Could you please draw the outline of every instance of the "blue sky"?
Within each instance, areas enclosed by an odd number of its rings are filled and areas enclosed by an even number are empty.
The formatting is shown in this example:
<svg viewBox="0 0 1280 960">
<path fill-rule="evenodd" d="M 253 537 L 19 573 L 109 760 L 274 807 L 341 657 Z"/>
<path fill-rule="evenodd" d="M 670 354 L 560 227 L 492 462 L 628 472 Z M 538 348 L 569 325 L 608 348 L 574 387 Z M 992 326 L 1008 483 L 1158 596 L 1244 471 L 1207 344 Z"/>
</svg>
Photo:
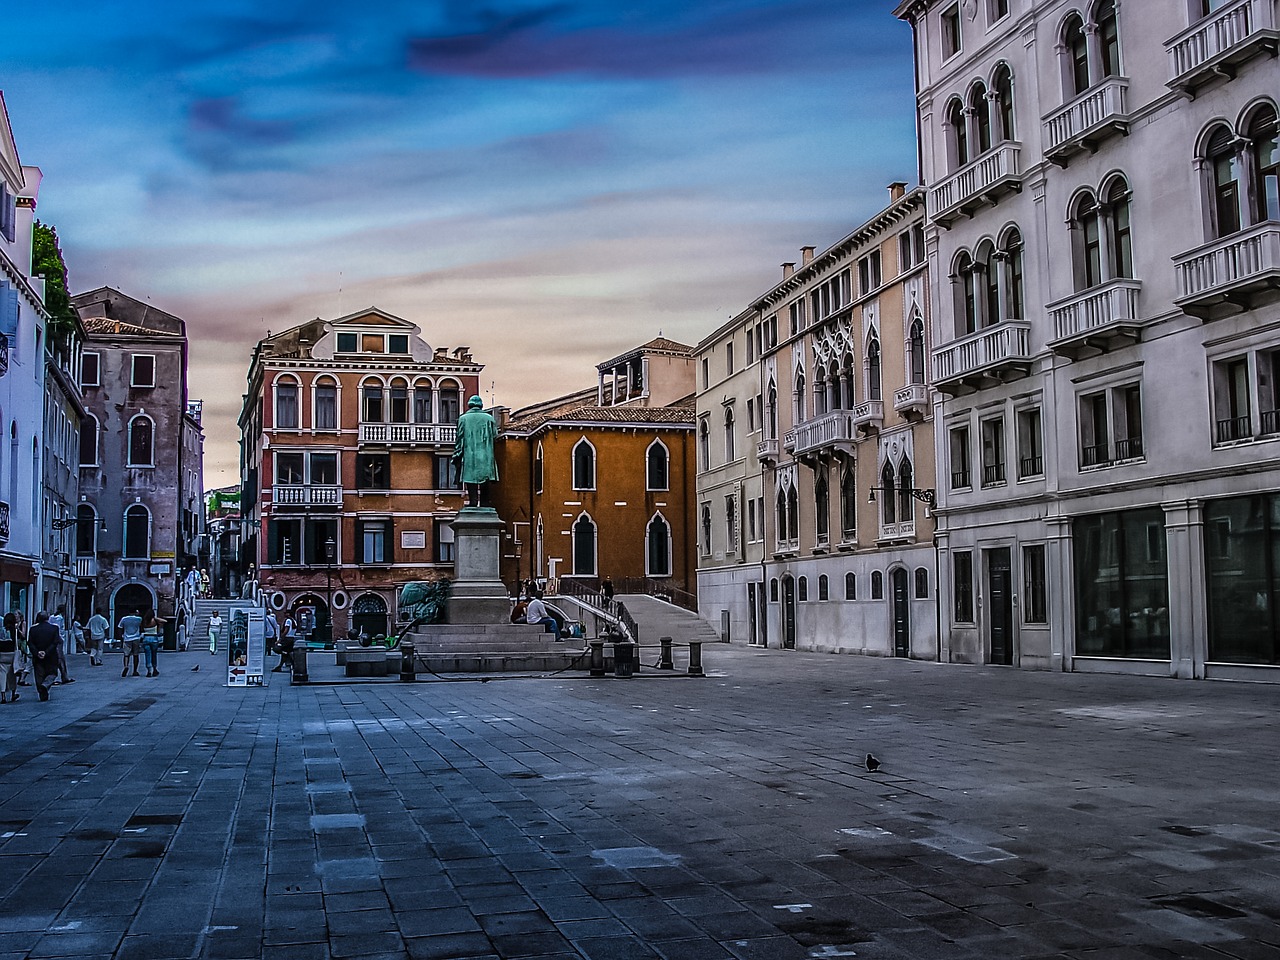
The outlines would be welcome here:
<svg viewBox="0 0 1280 960">
<path fill-rule="evenodd" d="M 206 399 L 207 482 L 235 482 L 235 420 L 251 345 L 264 334 L 316 316 L 331 318 L 374 304 L 419 323 L 433 346 L 471 345 L 500 404 L 519 405 L 589 384 L 595 363 L 659 334 L 694 344 L 771 284 L 802 244 L 828 245 L 885 204 L 890 180 L 916 181 L 910 29 L 892 17 L 890 0 L 697 0 L 691 2 L 487 2 L 276 0 L 124 0 L 93 4 L 52 1 L 7 12 L 7 28 L 23 39 L 0 54 L 0 76 L 22 160 L 45 172 L 37 215 L 59 227 L 74 291 L 109 284 L 187 319 L 192 345 L 191 395 Z"/>
</svg>

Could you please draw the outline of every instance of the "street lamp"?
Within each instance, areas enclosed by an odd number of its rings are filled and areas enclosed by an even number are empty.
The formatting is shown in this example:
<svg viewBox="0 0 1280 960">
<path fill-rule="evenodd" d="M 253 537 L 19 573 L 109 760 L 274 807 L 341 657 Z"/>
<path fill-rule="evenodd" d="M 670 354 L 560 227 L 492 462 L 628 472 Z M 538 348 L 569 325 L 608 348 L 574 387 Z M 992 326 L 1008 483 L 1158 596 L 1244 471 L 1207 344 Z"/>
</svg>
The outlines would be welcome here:
<svg viewBox="0 0 1280 960">
<path fill-rule="evenodd" d="M 326 645 L 331 644 L 333 637 L 332 584 L 331 586 L 332 567 L 335 558 L 336 544 L 333 536 L 329 535 L 324 545 L 326 561 L 326 615 L 327 619 L 325 635 Z"/>
<path fill-rule="evenodd" d="M 934 489 L 908 488 L 887 488 L 880 485 L 869 489 L 868 502 L 874 503 L 876 499 L 875 494 L 877 490 L 883 492 L 903 492 L 908 493 L 917 500 L 926 504 L 931 508 L 936 506 L 936 494 Z"/>
</svg>

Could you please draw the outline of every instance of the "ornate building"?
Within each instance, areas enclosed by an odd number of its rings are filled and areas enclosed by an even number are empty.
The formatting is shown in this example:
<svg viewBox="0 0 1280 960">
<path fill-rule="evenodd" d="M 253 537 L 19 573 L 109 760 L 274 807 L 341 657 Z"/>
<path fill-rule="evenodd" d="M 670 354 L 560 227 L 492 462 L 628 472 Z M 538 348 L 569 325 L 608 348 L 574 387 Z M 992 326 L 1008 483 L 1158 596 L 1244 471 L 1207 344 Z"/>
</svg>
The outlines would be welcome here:
<svg viewBox="0 0 1280 960">
<path fill-rule="evenodd" d="M 452 574 L 454 542 L 450 521 L 464 503 L 451 458 L 457 418 L 468 397 L 476 393 L 481 369 L 466 347 L 432 349 L 414 323 L 372 307 L 331 321 L 316 319 L 262 339 L 253 351 L 241 415 L 241 519 L 246 531 L 239 575 L 255 573 L 275 609 L 315 608 L 318 630 L 326 630 L 331 616 L 335 635 L 362 628 L 371 635 L 387 632 L 394 625 L 398 590 L 405 582 Z"/>
</svg>

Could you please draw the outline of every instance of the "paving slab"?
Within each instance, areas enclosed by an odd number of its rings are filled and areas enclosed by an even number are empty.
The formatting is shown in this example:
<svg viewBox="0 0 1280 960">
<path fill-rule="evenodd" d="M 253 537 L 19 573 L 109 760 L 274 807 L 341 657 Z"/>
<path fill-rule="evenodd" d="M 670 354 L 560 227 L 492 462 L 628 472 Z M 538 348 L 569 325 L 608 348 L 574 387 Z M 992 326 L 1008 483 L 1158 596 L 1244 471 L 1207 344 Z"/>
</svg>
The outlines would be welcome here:
<svg viewBox="0 0 1280 960">
<path fill-rule="evenodd" d="M 1280 958 L 1280 831 L 1273 811 L 1280 774 L 1280 687 L 1008 670 L 710 645 L 707 678 L 643 682 L 575 676 L 441 678 L 295 687 L 278 673 L 264 689 L 227 689 L 199 654 L 163 653 L 160 678 L 132 678 L 72 657 L 77 683 L 2 708 L 0 732 L 0 956 L 329 960 L 336 957 L 545 958 L 1001 958 Z M 862 766 L 869 751 L 884 762 L 877 774 Z"/>
</svg>

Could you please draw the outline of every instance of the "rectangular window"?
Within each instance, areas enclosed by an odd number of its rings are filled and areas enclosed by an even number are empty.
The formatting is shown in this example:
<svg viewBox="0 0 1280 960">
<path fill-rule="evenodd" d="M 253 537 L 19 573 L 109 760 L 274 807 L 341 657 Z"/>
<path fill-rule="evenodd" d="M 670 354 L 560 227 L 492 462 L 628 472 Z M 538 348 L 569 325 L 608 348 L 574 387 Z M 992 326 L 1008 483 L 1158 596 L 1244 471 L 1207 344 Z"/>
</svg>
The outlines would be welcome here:
<svg viewBox="0 0 1280 960">
<path fill-rule="evenodd" d="M 982 486 L 990 486 L 1006 482 L 1006 459 L 1004 425 L 1004 421 L 1002 417 L 981 421 L 982 468 Z"/>
<path fill-rule="evenodd" d="M 1081 455 L 1080 462 L 1082 467 L 1105 465 L 1111 463 L 1106 394 L 1102 392 L 1083 396 L 1080 402 Z"/>
<path fill-rule="evenodd" d="M 385 491 L 390 490 L 390 454 L 356 454 L 356 487 L 360 490 L 368 490 Z"/>
<path fill-rule="evenodd" d="M 1017 413 L 1018 445 L 1018 474 L 1020 480 L 1044 475 L 1042 423 L 1041 412 L 1039 407 L 1022 410 Z"/>
<path fill-rule="evenodd" d="M 434 541 L 434 557 L 436 563 L 452 563 L 456 561 L 455 533 L 450 523 L 437 521 L 434 525 L 433 537 Z"/>
<path fill-rule="evenodd" d="M 755 333 L 751 327 L 747 327 L 746 336 L 747 353 L 746 360 L 747 364 L 754 362 L 755 352 Z"/>
<path fill-rule="evenodd" d="M 953 554 L 954 621 L 958 623 L 974 623 L 973 583 L 972 553 L 966 551 Z"/>
<path fill-rule="evenodd" d="M 271 519 L 268 523 L 268 563 L 275 565 L 301 565 L 304 561 L 302 550 L 302 519 Z"/>
<path fill-rule="evenodd" d="M 736 499 L 731 495 L 725 497 L 725 513 L 727 550 L 732 551 L 736 550 L 738 545 L 738 534 L 736 508 Z"/>
<path fill-rule="evenodd" d="M 1141 459 L 1145 454 L 1143 441 L 1141 389 L 1139 384 L 1128 384 L 1080 397 L 1080 467 L 1107 466 L 1119 461 Z"/>
<path fill-rule="evenodd" d="M 276 484 L 299 485 L 304 483 L 304 458 L 302 452 L 277 452 L 275 456 L 276 470 Z"/>
<path fill-rule="evenodd" d="M 1280 599 L 1280 496 L 1272 494 L 1211 501 L 1205 506 L 1207 595 L 1210 661 L 1280 666 L 1280 613 L 1276 610 Z"/>
<path fill-rule="evenodd" d="M 899 267 L 901 272 L 905 272 L 911 268 L 914 264 L 914 247 L 910 231 L 900 234 L 898 238 L 899 250 Z"/>
<path fill-rule="evenodd" d="M 993 23 L 1009 15 L 1009 0 L 991 0 L 990 5 L 990 18 Z"/>
<path fill-rule="evenodd" d="M 734 345 L 731 340 L 725 344 L 726 350 L 726 375 L 732 375 L 734 371 Z"/>
<path fill-rule="evenodd" d="M 360 335 L 361 345 L 361 352 L 368 353 L 380 353 L 384 352 L 384 337 L 380 334 L 370 334 L 366 333 Z"/>
<path fill-rule="evenodd" d="M 137 354 L 132 356 L 131 386 L 139 388 L 153 388 L 155 384 L 155 359 L 154 355 Z"/>
<path fill-rule="evenodd" d="M 1072 527 L 1077 619 L 1075 651 L 1079 656 L 1169 660 L 1170 649 L 1168 571 L 1164 543 L 1164 516 L 1160 507 L 1077 518 Z"/>
<path fill-rule="evenodd" d="M 336 430 L 338 422 L 337 415 L 337 398 L 336 387 L 331 384 L 322 384 L 315 387 L 314 406 L 315 430 Z"/>
<path fill-rule="evenodd" d="M 435 459 L 435 490 L 458 490 L 463 489 L 457 465 L 449 455 L 437 455 Z"/>
<path fill-rule="evenodd" d="M 97 386 L 101 384 L 100 363 L 100 355 L 95 352 L 86 352 L 82 355 L 80 383 L 82 387 Z"/>
<path fill-rule="evenodd" d="M 1025 546 L 1023 550 L 1024 601 L 1023 606 L 1024 622 L 1030 624 L 1047 624 L 1046 549 L 1043 544 Z"/>
<path fill-rule="evenodd" d="M 746 403 L 747 422 L 748 432 L 750 433 L 754 432 L 756 428 L 755 417 L 755 402 L 754 398 L 747 398 Z"/>
<path fill-rule="evenodd" d="M 1131 384 L 1117 389 L 1114 393 L 1116 428 L 1116 460 L 1138 459 L 1144 457 L 1142 421 L 1141 387 L 1137 384 Z"/>
<path fill-rule="evenodd" d="M 747 501 L 747 528 L 748 542 L 754 542 L 757 538 L 757 502 L 754 498 Z"/>
<path fill-rule="evenodd" d="M 1215 442 L 1226 443 L 1253 437 L 1252 414 L 1253 394 L 1249 360 L 1248 356 L 1234 358 L 1214 364 L 1215 418 Z"/>
<path fill-rule="evenodd" d="M 337 333 L 336 338 L 337 343 L 336 350 L 340 353 L 353 353 L 357 351 L 358 340 L 356 333 Z"/>
<path fill-rule="evenodd" d="M 805 322 L 805 302 L 802 298 L 789 305 L 789 323 L 790 335 L 794 337 L 799 331 L 803 329 Z"/>
<path fill-rule="evenodd" d="M 308 519 L 305 524 L 305 554 L 307 563 L 315 567 L 320 567 L 337 562 L 337 547 L 338 527 L 337 518 L 322 518 L 320 519 Z"/>
<path fill-rule="evenodd" d="M 942 12 L 940 19 L 942 50 L 943 60 L 947 59 L 958 53 L 962 48 L 961 24 L 959 6 L 955 5 Z"/>
<path fill-rule="evenodd" d="M 409 336 L 401 334 L 388 335 L 387 342 L 387 352 L 391 354 L 403 355 L 409 353 Z"/>
<path fill-rule="evenodd" d="M 392 562 L 392 519 L 387 518 L 372 520 L 366 519 L 357 521 L 357 542 L 359 553 L 358 562 L 366 564 L 383 564 Z"/>
<path fill-rule="evenodd" d="M 949 433 L 950 447 L 950 473 L 952 489 L 964 489 L 972 486 L 970 454 L 970 430 L 968 426 L 963 426 L 950 429 Z"/>
<path fill-rule="evenodd" d="M 709 362 L 708 358 L 703 358 L 701 363 L 702 371 L 702 376 L 704 389 L 708 389 L 710 385 L 709 370 Z"/>
<path fill-rule="evenodd" d="M 881 256 L 880 251 L 876 250 L 861 259 L 858 264 L 860 295 L 865 296 L 881 285 Z"/>
<path fill-rule="evenodd" d="M 339 484 L 338 454 L 334 452 L 313 452 L 310 456 L 310 482 L 319 485 L 335 486 Z"/>
</svg>

